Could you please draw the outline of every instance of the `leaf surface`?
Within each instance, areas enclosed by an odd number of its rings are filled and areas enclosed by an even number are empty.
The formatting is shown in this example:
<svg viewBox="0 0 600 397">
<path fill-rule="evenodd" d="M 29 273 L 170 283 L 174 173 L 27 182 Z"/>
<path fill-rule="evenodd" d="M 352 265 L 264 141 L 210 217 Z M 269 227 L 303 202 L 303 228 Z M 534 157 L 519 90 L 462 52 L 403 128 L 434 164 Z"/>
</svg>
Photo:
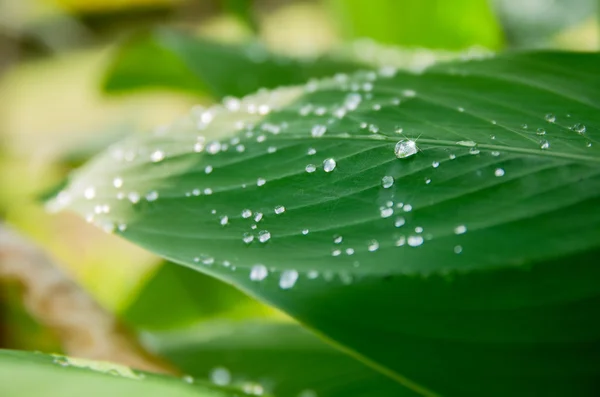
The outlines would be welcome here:
<svg viewBox="0 0 600 397">
<path fill-rule="evenodd" d="M 56 208 L 67 206 L 103 227 L 171 260 L 218 277 L 279 308 L 408 387 L 424 395 L 470 396 L 593 395 L 598 386 L 597 352 L 600 347 L 600 322 L 594 314 L 600 299 L 600 147 L 600 55 L 553 52 L 510 54 L 482 60 L 439 64 L 421 74 L 369 72 L 268 92 L 193 114 L 153 134 L 130 139 L 113 147 L 74 175 L 71 185 L 51 204 Z"/>
</svg>

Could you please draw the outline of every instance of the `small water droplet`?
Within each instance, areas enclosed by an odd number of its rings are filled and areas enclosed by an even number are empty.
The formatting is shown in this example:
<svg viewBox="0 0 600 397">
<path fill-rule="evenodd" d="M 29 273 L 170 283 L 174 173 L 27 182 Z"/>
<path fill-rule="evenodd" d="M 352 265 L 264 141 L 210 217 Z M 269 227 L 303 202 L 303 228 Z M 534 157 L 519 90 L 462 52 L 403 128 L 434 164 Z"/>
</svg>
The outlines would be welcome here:
<svg viewBox="0 0 600 397">
<path fill-rule="evenodd" d="M 243 218 L 247 219 L 248 218 L 252 216 L 252 211 L 249 209 L 244 209 L 241 214 Z"/>
<path fill-rule="evenodd" d="M 406 222 L 405 218 L 401 217 L 397 217 L 395 221 L 394 226 L 398 228 L 399 227 L 403 226 Z"/>
<path fill-rule="evenodd" d="M 355 251 L 353 248 L 347 248 L 345 251 L 347 255 L 353 255 Z"/>
<path fill-rule="evenodd" d="M 207 195 L 211 195 L 213 192 L 211 188 L 205 188 L 203 191 L 204 194 Z"/>
<path fill-rule="evenodd" d="M 84 190 L 83 195 L 86 199 L 91 200 L 95 198 L 96 196 L 96 191 L 94 187 L 88 187 Z"/>
<path fill-rule="evenodd" d="M 424 228 L 423 230 L 423 227 L 418 226 L 415 228 L 415 232 L 419 234 L 423 232 Z"/>
<path fill-rule="evenodd" d="M 147 201 L 152 202 L 158 199 L 159 195 L 157 191 L 151 191 L 147 193 L 145 197 Z"/>
<path fill-rule="evenodd" d="M 379 242 L 376 240 L 371 240 L 368 245 L 368 251 L 373 252 L 377 251 L 379 248 Z"/>
<path fill-rule="evenodd" d="M 270 232 L 265 230 L 258 232 L 258 238 L 261 243 L 265 243 L 270 240 L 271 236 Z"/>
<path fill-rule="evenodd" d="M 227 225 L 228 223 L 228 216 L 221 216 L 220 220 L 220 224 L 223 226 Z"/>
<path fill-rule="evenodd" d="M 556 120 L 556 116 L 554 114 L 550 113 L 549 113 L 545 115 L 545 120 L 551 123 L 554 123 Z"/>
<path fill-rule="evenodd" d="M 461 253 L 463 249 L 462 250 L 462 246 L 458 245 L 454 247 L 454 253 L 459 254 Z"/>
<path fill-rule="evenodd" d="M 394 183 L 394 178 L 391 176 L 384 176 L 382 179 L 382 187 L 387 189 L 388 188 L 392 187 Z"/>
<path fill-rule="evenodd" d="M 316 279 L 318 276 L 319 275 L 318 271 L 314 270 L 312 270 L 307 273 L 307 277 L 310 279 Z"/>
<path fill-rule="evenodd" d="M 462 107 L 458 107 L 457 109 L 459 112 L 463 112 L 466 110 Z"/>
<path fill-rule="evenodd" d="M 464 225 L 460 225 L 454 228 L 455 235 L 456 234 L 462 234 L 466 233 L 467 229 L 468 228 Z"/>
<path fill-rule="evenodd" d="M 213 155 L 218 153 L 221 149 L 221 143 L 217 141 L 212 141 L 214 142 L 210 142 L 206 147 L 206 152 Z"/>
<path fill-rule="evenodd" d="M 332 256 L 335 256 L 333 257 L 341 255 L 341 250 L 337 249 L 334 249 L 332 252 Z"/>
<path fill-rule="evenodd" d="M 408 245 L 412 247 L 416 247 L 422 245 L 424 241 L 424 239 L 422 236 L 418 235 L 416 236 L 409 236 L 407 240 Z"/>
<path fill-rule="evenodd" d="M 492 150 L 491 155 L 495 157 L 500 156 L 500 152 L 498 151 L 493 151 Z"/>
<path fill-rule="evenodd" d="M 470 147 L 474 147 L 476 146 L 476 142 L 472 141 L 459 141 L 455 143 L 461 146 Z"/>
<path fill-rule="evenodd" d="M 329 158 L 323 161 L 323 168 L 325 172 L 332 172 L 336 167 L 336 162 L 333 158 Z"/>
<path fill-rule="evenodd" d="M 528 125 L 526 124 L 522 124 L 521 127 L 523 129 L 528 129 Z"/>
<path fill-rule="evenodd" d="M 432 161 L 432 167 L 434 168 L 438 168 L 440 164 L 438 161 L 434 161 L 433 163 Z"/>
<path fill-rule="evenodd" d="M 228 369 L 227 369 L 223 367 L 215 367 L 210 373 L 210 378 L 213 383 L 220 386 L 225 386 L 231 383 L 231 375 Z"/>
<path fill-rule="evenodd" d="M 308 164 L 307 166 L 306 164 L 305 171 L 308 173 L 312 173 L 316 171 L 316 166 L 313 164 Z"/>
<path fill-rule="evenodd" d="M 334 236 L 333 242 L 336 244 L 338 244 L 342 243 L 343 239 L 343 236 L 339 235 L 335 235 L 337 236 Z"/>
<path fill-rule="evenodd" d="M 276 206 L 274 210 L 275 214 L 281 214 L 285 212 L 285 207 L 280 205 L 278 206 Z"/>
<path fill-rule="evenodd" d="M 194 378 L 192 376 L 188 375 L 184 375 L 182 378 L 183 381 L 189 384 L 195 383 L 194 382 Z"/>
<path fill-rule="evenodd" d="M 307 235 L 309 233 L 309 229 L 303 229 L 302 232 L 303 235 Z"/>
<path fill-rule="evenodd" d="M 298 272 L 295 270 L 287 270 L 283 271 L 280 277 L 279 284 L 280 288 L 283 289 L 288 289 L 292 288 L 295 284 L 298 278 Z"/>
<path fill-rule="evenodd" d="M 268 270 L 265 266 L 261 264 L 257 264 L 257 265 L 252 266 L 250 274 L 250 280 L 253 281 L 261 281 L 265 279 L 268 275 Z"/>
<path fill-rule="evenodd" d="M 258 212 L 255 214 L 254 221 L 258 223 L 263 217 L 263 214 L 259 212 Z"/>
<path fill-rule="evenodd" d="M 274 146 L 270 146 L 269 148 L 268 146 L 267 152 L 271 154 L 276 152 L 277 150 L 278 149 Z"/>
<path fill-rule="evenodd" d="M 121 188 L 123 185 L 123 179 L 119 177 L 117 177 L 113 179 L 113 186 L 116 188 Z"/>
<path fill-rule="evenodd" d="M 242 238 L 242 239 L 244 243 L 249 244 L 254 240 L 254 236 L 250 233 L 245 232 Z"/>
<path fill-rule="evenodd" d="M 475 155 L 480 154 L 480 150 L 475 147 L 471 147 L 469 150 L 469 152 L 471 155 Z"/>
<path fill-rule="evenodd" d="M 381 208 L 380 211 L 380 216 L 383 218 L 387 218 L 393 215 L 394 211 L 394 209 L 392 208 Z"/>
<path fill-rule="evenodd" d="M 213 170 L 213 167 L 211 165 L 207 165 L 205 168 L 205 170 L 204 170 L 206 174 L 210 174 Z"/>
<path fill-rule="evenodd" d="M 317 153 L 316 149 L 314 148 L 310 148 L 307 150 L 307 154 L 309 155 L 313 155 Z"/>
<path fill-rule="evenodd" d="M 140 200 L 140 195 L 136 192 L 129 192 L 127 196 L 130 202 L 134 204 L 138 203 Z"/>
<path fill-rule="evenodd" d="M 326 133 L 327 129 L 328 128 L 324 125 L 315 125 L 312 127 L 311 134 L 314 137 L 321 137 Z"/>
<path fill-rule="evenodd" d="M 494 173 L 496 177 L 501 177 L 505 175 L 505 173 L 504 169 L 500 168 L 496 168 L 498 169 L 495 169 Z"/>
<path fill-rule="evenodd" d="M 539 128 L 536 130 L 536 134 L 539 135 L 544 135 L 546 134 L 546 130 L 543 128 Z"/>
<path fill-rule="evenodd" d="M 156 163 L 161 161 L 164 160 L 165 156 L 164 152 L 159 150 L 157 150 L 152 153 L 151 154 L 150 158 L 152 162 Z"/>
<path fill-rule="evenodd" d="M 548 149 L 550 146 L 550 145 L 549 141 L 545 140 L 541 140 L 543 141 L 540 141 L 540 148 L 546 150 L 544 149 Z"/>
<path fill-rule="evenodd" d="M 264 178 L 258 178 L 257 181 L 257 186 L 260 186 L 258 187 L 265 185 L 266 181 Z"/>
<path fill-rule="evenodd" d="M 405 204 L 403 207 L 404 211 L 407 212 L 408 212 L 412 211 L 412 205 L 410 204 Z"/>
<path fill-rule="evenodd" d="M 580 134 L 584 134 L 586 131 L 586 127 L 584 124 L 578 123 L 576 124 L 575 124 L 570 128 L 574 131 Z"/>
</svg>

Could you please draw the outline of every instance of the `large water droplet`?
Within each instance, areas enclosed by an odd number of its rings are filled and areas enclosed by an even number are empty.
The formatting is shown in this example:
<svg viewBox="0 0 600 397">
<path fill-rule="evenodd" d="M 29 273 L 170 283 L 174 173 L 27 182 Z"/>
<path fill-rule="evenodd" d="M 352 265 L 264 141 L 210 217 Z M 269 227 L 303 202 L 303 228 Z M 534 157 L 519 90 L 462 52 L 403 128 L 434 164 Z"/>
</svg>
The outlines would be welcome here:
<svg viewBox="0 0 600 397">
<path fill-rule="evenodd" d="M 394 152 L 397 158 L 406 158 L 413 155 L 417 153 L 418 151 L 415 141 L 411 140 L 400 140 L 395 146 Z"/>
</svg>

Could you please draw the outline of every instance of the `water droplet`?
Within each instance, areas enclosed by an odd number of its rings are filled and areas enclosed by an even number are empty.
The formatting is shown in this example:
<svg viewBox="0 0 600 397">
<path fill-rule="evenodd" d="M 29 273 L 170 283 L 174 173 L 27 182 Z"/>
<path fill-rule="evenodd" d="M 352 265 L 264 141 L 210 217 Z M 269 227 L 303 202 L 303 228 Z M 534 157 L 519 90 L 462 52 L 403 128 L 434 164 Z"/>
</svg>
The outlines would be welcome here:
<svg viewBox="0 0 600 397">
<path fill-rule="evenodd" d="M 160 151 L 161 150 L 157 150 L 153 152 L 150 157 L 151 161 L 156 163 L 161 161 L 164 160 L 165 156 L 164 152 Z"/>
<path fill-rule="evenodd" d="M 263 217 L 263 214 L 259 212 L 258 212 L 255 214 L 254 221 L 258 223 Z"/>
<path fill-rule="evenodd" d="M 466 110 L 462 107 L 458 107 L 457 109 L 459 112 L 463 112 Z"/>
<path fill-rule="evenodd" d="M 279 284 L 280 288 L 283 289 L 288 289 L 292 288 L 295 284 L 298 278 L 298 272 L 295 270 L 287 270 L 283 271 L 280 277 Z"/>
<path fill-rule="evenodd" d="M 261 243 L 266 243 L 271 237 L 271 235 L 269 231 L 263 230 L 258 233 L 258 238 Z"/>
<path fill-rule="evenodd" d="M 406 242 L 406 238 L 405 236 L 401 236 L 395 243 L 396 246 L 403 246 Z"/>
<path fill-rule="evenodd" d="M 424 239 L 422 236 L 418 235 L 419 236 L 409 236 L 407 240 L 408 245 L 412 247 L 416 247 L 422 245 L 424 241 Z"/>
<path fill-rule="evenodd" d="M 423 232 L 424 228 L 423 230 L 423 227 L 418 226 L 416 227 L 415 228 L 415 232 L 419 234 Z"/>
<path fill-rule="evenodd" d="M 206 149 L 207 153 L 212 154 L 217 154 L 221 149 L 221 143 L 217 141 L 212 141 L 214 142 L 210 142 L 206 147 Z"/>
<path fill-rule="evenodd" d="M 207 195 L 211 195 L 213 192 L 211 188 L 205 188 L 203 191 L 204 194 Z"/>
<path fill-rule="evenodd" d="M 405 204 L 403 208 L 405 212 L 409 212 L 412 211 L 412 205 L 410 204 Z"/>
<path fill-rule="evenodd" d="M 550 147 L 550 143 L 546 140 L 542 140 L 541 142 L 540 140 L 540 148 L 543 149 L 548 149 Z"/>
<path fill-rule="evenodd" d="M 539 135 L 544 135 L 546 134 L 546 130 L 543 128 L 539 128 L 536 130 L 536 134 Z"/>
<path fill-rule="evenodd" d="M 454 253 L 459 254 L 461 253 L 463 249 L 462 250 L 462 246 L 458 245 L 454 247 Z"/>
<path fill-rule="evenodd" d="M 387 189 L 388 188 L 392 187 L 394 183 L 394 178 L 391 176 L 384 176 L 382 179 L 382 187 Z"/>
<path fill-rule="evenodd" d="M 480 153 L 480 150 L 474 147 L 473 147 L 469 149 L 469 153 L 472 155 L 476 155 Z"/>
<path fill-rule="evenodd" d="M 134 204 L 138 203 L 140 200 L 140 195 L 136 192 L 129 192 L 127 196 L 130 202 Z"/>
<path fill-rule="evenodd" d="M 308 173 L 312 173 L 316 171 L 316 166 L 313 164 L 308 164 L 307 166 L 306 164 L 305 171 Z"/>
<path fill-rule="evenodd" d="M 575 124 L 570 128 L 574 131 L 580 134 L 584 134 L 586 131 L 586 127 L 584 124 L 578 123 L 576 124 Z"/>
<path fill-rule="evenodd" d="M 496 168 L 494 173 L 496 177 L 499 177 L 504 176 L 505 172 L 504 169 L 500 168 Z"/>
<path fill-rule="evenodd" d="M 241 214 L 243 218 L 247 219 L 248 218 L 252 216 L 252 211 L 249 209 L 244 209 Z"/>
<path fill-rule="evenodd" d="M 311 134 L 314 137 L 321 137 L 326 133 L 327 129 L 328 128 L 324 125 L 315 125 L 312 127 Z"/>
<path fill-rule="evenodd" d="M 417 153 L 418 151 L 415 141 L 411 140 L 400 140 L 395 146 L 394 152 L 397 158 L 406 158 L 411 156 Z"/>
<path fill-rule="evenodd" d="M 258 187 L 265 185 L 266 181 L 264 178 L 258 178 L 257 181 L 257 186 L 260 186 Z"/>
<path fill-rule="evenodd" d="M 307 235 L 309 233 L 309 229 L 303 229 L 302 232 L 303 235 Z"/>
<path fill-rule="evenodd" d="M 545 115 L 545 120 L 551 123 L 554 123 L 556 120 L 556 116 L 554 114 L 550 113 L 549 113 Z"/>
<path fill-rule="evenodd" d="M 325 172 L 332 172 L 336 167 L 336 162 L 333 158 L 329 158 L 323 161 L 323 168 Z"/>
<path fill-rule="evenodd" d="M 343 239 L 343 236 L 339 235 L 335 235 L 337 236 L 334 236 L 333 242 L 336 244 L 338 244 L 342 243 Z"/>
<path fill-rule="evenodd" d="M 460 225 L 454 228 L 455 235 L 456 234 L 462 234 L 466 233 L 467 229 L 468 228 L 464 225 Z"/>
<path fill-rule="evenodd" d="M 211 165 L 207 165 L 205 168 L 205 170 L 204 170 L 206 174 L 210 174 L 213 170 L 213 167 Z"/>
<path fill-rule="evenodd" d="M 220 223 L 223 227 L 224 226 L 228 224 L 228 216 L 222 216 L 220 219 Z"/>
<path fill-rule="evenodd" d="M 432 161 L 432 167 L 434 168 L 438 168 L 440 164 L 438 161 L 434 161 L 433 163 Z"/>
<path fill-rule="evenodd" d="M 317 153 L 316 149 L 314 148 L 310 148 L 307 150 L 307 154 L 309 155 L 313 155 Z"/>
<path fill-rule="evenodd" d="M 522 124 L 521 127 L 523 129 L 528 129 L 528 125 L 526 124 Z"/>
<path fill-rule="evenodd" d="M 498 151 L 492 151 L 491 154 L 492 156 L 496 157 L 500 156 L 500 152 Z"/>
<path fill-rule="evenodd" d="M 245 232 L 242 238 L 242 239 L 244 243 L 249 244 L 254 240 L 254 236 L 250 233 Z"/>
<path fill-rule="evenodd" d="M 280 205 L 281 206 L 276 206 L 274 210 L 275 214 L 281 214 L 285 212 L 285 207 Z"/>
<path fill-rule="evenodd" d="M 381 208 L 380 211 L 380 216 L 383 218 L 387 218 L 393 215 L 394 211 L 393 208 Z"/>
<path fill-rule="evenodd" d="M 265 266 L 261 264 L 257 264 L 257 265 L 252 266 L 250 274 L 250 280 L 253 281 L 261 281 L 265 279 L 268 275 L 268 270 Z"/>
<path fill-rule="evenodd" d="M 270 146 L 269 148 L 268 146 L 267 152 L 271 154 L 271 153 L 275 153 L 277 150 L 278 149 L 274 146 Z"/>
<path fill-rule="evenodd" d="M 334 249 L 332 252 L 332 256 L 337 256 L 341 255 L 341 250 L 338 249 Z"/>
<path fill-rule="evenodd" d="M 96 191 L 94 187 L 88 187 L 84 190 L 83 195 L 86 199 L 90 200 L 94 199 L 96 195 Z"/>
<path fill-rule="evenodd" d="M 403 226 L 406 223 L 405 218 L 401 217 L 397 217 L 395 221 L 394 226 L 398 228 L 399 227 Z"/>
<path fill-rule="evenodd" d="M 379 244 L 377 240 L 371 240 L 368 245 L 368 251 L 373 252 L 377 251 L 379 248 Z"/>
<path fill-rule="evenodd" d="M 213 383 L 220 386 L 224 386 L 228 385 L 231 381 L 231 376 L 230 371 L 223 367 L 215 367 L 210 373 L 210 378 Z"/>
<path fill-rule="evenodd" d="M 184 375 L 182 378 L 183 381 L 189 384 L 195 383 L 194 382 L 194 378 L 192 376 L 188 375 Z"/>
<path fill-rule="evenodd" d="M 121 188 L 123 185 L 123 179 L 119 177 L 117 177 L 113 179 L 113 186 L 116 188 Z"/>
<path fill-rule="evenodd" d="M 347 255 L 353 255 L 355 251 L 353 248 L 347 248 L 345 251 Z"/>
<path fill-rule="evenodd" d="M 157 191 L 151 191 L 147 193 L 145 197 L 147 201 L 152 202 L 158 199 L 159 195 Z"/>
<path fill-rule="evenodd" d="M 307 273 L 307 277 L 310 279 L 316 279 L 318 276 L 319 275 L 318 271 L 314 270 L 312 270 Z"/>
</svg>

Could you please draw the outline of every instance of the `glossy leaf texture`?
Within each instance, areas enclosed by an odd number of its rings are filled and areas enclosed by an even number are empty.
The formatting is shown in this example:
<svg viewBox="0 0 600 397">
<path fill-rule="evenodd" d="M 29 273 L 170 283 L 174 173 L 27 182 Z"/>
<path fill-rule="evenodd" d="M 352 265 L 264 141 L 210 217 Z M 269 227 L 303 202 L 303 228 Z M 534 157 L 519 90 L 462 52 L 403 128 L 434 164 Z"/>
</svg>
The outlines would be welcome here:
<svg viewBox="0 0 600 397">
<path fill-rule="evenodd" d="M 309 59 L 293 58 L 272 53 L 259 43 L 233 44 L 226 44 L 168 29 L 157 29 L 149 34 L 136 36 L 121 48 L 107 72 L 103 86 L 106 91 L 114 93 L 143 88 L 156 87 L 176 89 L 199 94 L 209 94 L 217 97 L 246 95 L 262 88 L 272 88 L 282 85 L 301 84 L 310 78 L 325 77 L 341 72 L 352 72 L 365 67 L 361 64 L 352 60 L 326 56 Z"/>
<path fill-rule="evenodd" d="M 168 359 L 183 371 L 195 377 L 216 379 L 241 388 L 248 384 L 260 384 L 269 392 L 278 397 L 346 397 L 415 397 L 419 395 L 354 359 L 333 348 L 297 324 L 287 323 L 262 323 L 246 321 L 242 322 L 211 322 L 195 327 L 168 333 L 154 334 L 147 338 L 148 344 L 155 352 Z"/>
<path fill-rule="evenodd" d="M 6 350 L 0 350 L 0 392 L 3 397 L 23 397 L 34 396 L 57 397 L 85 396 L 94 397 L 117 396 L 137 396 L 160 397 L 168 395 L 174 397 L 240 397 L 248 395 L 235 389 L 221 388 L 207 382 L 199 382 L 189 378 L 182 379 L 141 372 L 122 365 L 74 358 L 64 356 Z"/>
<path fill-rule="evenodd" d="M 136 136 L 113 147 L 73 175 L 70 186 L 49 205 L 56 210 L 67 206 L 101 226 L 171 260 L 218 277 L 279 308 L 394 379 L 424 395 L 465 396 L 591 396 L 597 393 L 599 375 L 600 321 L 595 314 L 600 300 L 600 103 L 599 54 L 554 53 L 523 53 L 436 65 L 420 75 L 384 69 L 267 92 L 209 109 L 194 109 L 191 115 L 146 136 Z"/>
</svg>

